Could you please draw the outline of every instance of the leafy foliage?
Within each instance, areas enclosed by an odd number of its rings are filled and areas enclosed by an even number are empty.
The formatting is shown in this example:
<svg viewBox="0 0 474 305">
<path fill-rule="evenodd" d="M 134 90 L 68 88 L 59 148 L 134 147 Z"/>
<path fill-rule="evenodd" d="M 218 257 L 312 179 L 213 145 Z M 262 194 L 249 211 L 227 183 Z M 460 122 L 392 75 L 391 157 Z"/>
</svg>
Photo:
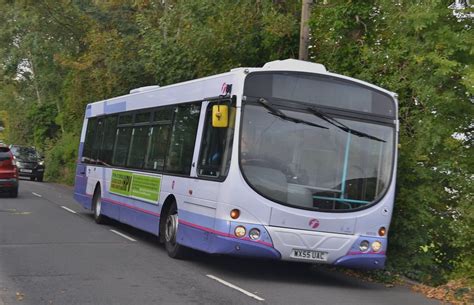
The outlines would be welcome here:
<svg viewBox="0 0 474 305">
<path fill-rule="evenodd" d="M 473 162 L 472 131 L 474 110 L 471 99 L 474 94 L 472 67 L 474 53 L 473 48 L 472 22 L 468 20 L 460 21 L 454 17 L 444 1 L 430 1 L 408 2 L 383 0 L 358 2 L 341 0 L 319 5 L 316 9 L 312 19 L 313 39 L 313 58 L 326 64 L 331 70 L 357 77 L 390 89 L 399 94 L 400 128 L 400 142 L 397 198 L 390 238 L 389 263 L 391 267 L 402 271 L 413 278 L 434 283 L 444 282 L 452 274 L 453 270 L 472 277 L 474 265 L 472 260 L 474 227 L 473 218 Z"/>
<path fill-rule="evenodd" d="M 108 1 L 48 0 L 0 0 L 0 109 L 6 112 L 7 141 L 35 145 L 44 151 L 47 159 L 47 179 L 72 183 L 79 136 L 87 103 L 126 93 L 132 88 L 155 84 L 164 85 L 221 72 L 240 66 L 259 66 L 270 60 L 295 57 L 297 53 L 300 10 L 301 1 L 261 0 L 214 1 L 204 0 L 112 0 Z M 382 86 L 398 93 L 401 127 L 396 208 L 390 234 L 389 267 L 426 282 L 441 283 L 454 276 L 473 278 L 474 211 L 472 206 L 474 155 L 472 150 L 474 78 L 472 20 L 457 20 L 442 0 L 420 1 L 377 0 L 358 1 L 346 0 L 316 1 L 311 21 L 312 37 L 311 59 L 324 64 L 332 71 L 356 77 Z"/>
</svg>

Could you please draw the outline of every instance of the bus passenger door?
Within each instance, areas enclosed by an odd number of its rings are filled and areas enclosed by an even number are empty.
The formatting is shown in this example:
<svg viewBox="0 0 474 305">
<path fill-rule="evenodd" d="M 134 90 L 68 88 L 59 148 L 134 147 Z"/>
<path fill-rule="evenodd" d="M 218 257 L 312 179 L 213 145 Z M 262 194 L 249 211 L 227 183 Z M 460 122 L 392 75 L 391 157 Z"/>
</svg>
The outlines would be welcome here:
<svg viewBox="0 0 474 305">
<path fill-rule="evenodd" d="M 180 243 L 199 250 L 208 251 L 209 245 L 209 232 L 213 231 L 214 227 L 215 209 L 215 196 L 210 189 L 210 185 L 201 181 L 196 178 L 196 167 L 200 144 L 202 131 L 204 126 L 205 110 L 208 103 L 204 101 L 200 106 L 199 117 L 197 129 L 193 134 L 194 138 L 188 140 L 195 142 L 193 152 L 190 171 L 191 178 L 186 180 L 186 189 L 184 199 L 179 208 L 179 219 L 181 228 L 178 232 L 177 238 Z"/>
<path fill-rule="evenodd" d="M 207 222 L 214 232 L 225 230 L 221 233 L 228 233 L 216 218 L 218 204 L 217 200 L 222 182 L 225 178 L 230 165 L 231 146 L 233 138 L 235 114 L 235 108 L 229 99 L 221 100 L 203 103 L 200 123 L 194 156 L 191 174 L 194 178 L 192 182 L 192 197 L 199 206 L 196 210 L 200 210 L 203 215 L 206 214 Z M 214 127 L 212 116 L 213 107 L 217 105 L 222 108 L 222 113 L 225 113 L 224 108 L 227 112 L 228 122 L 225 126 Z M 209 249 L 212 252 L 211 238 L 208 243 Z"/>
<path fill-rule="evenodd" d="M 89 155 L 90 153 L 90 164 L 86 168 L 86 174 L 88 178 L 87 181 L 87 194 L 93 195 L 96 186 L 98 182 L 102 180 L 102 168 L 97 166 L 99 153 L 101 144 L 103 139 L 103 135 L 104 119 L 100 117 L 97 121 L 95 133 L 93 137 L 93 140 L 89 148 L 90 150 Z M 102 191 L 104 191 L 104 185 L 102 185 Z"/>
</svg>

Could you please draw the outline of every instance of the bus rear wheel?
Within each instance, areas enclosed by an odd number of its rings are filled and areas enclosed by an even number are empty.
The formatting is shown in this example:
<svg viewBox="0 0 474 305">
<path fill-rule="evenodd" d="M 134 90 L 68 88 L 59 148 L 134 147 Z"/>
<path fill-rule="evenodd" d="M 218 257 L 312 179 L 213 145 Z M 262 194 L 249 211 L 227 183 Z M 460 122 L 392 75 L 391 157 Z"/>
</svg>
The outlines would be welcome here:
<svg viewBox="0 0 474 305">
<path fill-rule="evenodd" d="M 178 213 L 175 201 L 170 208 L 166 216 L 164 230 L 165 230 L 164 234 L 165 246 L 167 252 L 170 257 L 177 259 L 182 259 L 186 257 L 189 251 L 187 247 L 180 245 L 177 241 L 178 225 L 179 227 L 178 218 Z"/>
<path fill-rule="evenodd" d="M 100 186 L 97 186 L 93 196 L 92 207 L 93 215 L 94 219 L 97 224 L 105 224 L 106 222 L 105 216 L 101 214 L 101 191 Z"/>
</svg>

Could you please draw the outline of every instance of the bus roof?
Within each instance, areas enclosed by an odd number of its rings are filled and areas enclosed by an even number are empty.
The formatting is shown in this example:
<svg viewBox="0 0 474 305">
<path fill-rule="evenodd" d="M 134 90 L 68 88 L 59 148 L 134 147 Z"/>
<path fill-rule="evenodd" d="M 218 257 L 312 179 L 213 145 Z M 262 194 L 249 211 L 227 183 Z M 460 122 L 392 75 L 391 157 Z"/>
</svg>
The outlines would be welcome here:
<svg viewBox="0 0 474 305">
<path fill-rule="evenodd" d="M 86 117 L 98 115 L 102 113 L 111 113 L 105 109 L 108 104 L 111 105 L 123 102 L 132 102 L 137 98 L 142 97 L 151 97 L 163 90 L 163 94 L 167 97 L 171 97 L 172 93 L 182 95 L 182 91 L 193 91 L 195 94 L 195 98 L 188 101 L 183 99 L 181 102 L 187 102 L 215 96 L 218 96 L 222 86 L 227 83 L 233 85 L 235 90 L 242 88 L 245 77 L 248 73 L 263 71 L 288 71 L 312 73 L 332 76 L 356 82 L 383 92 L 391 96 L 396 100 L 397 94 L 367 82 L 339 74 L 328 72 L 324 65 L 310 62 L 293 59 L 287 59 L 268 62 L 262 67 L 242 67 L 232 69 L 228 72 L 201 78 L 164 86 L 148 86 L 132 89 L 129 94 L 124 95 L 88 104 L 87 109 L 100 107 L 102 111 L 86 114 Z M 201 88 L 212 83 L 214 95 Z M 119 109 L 122 107 L 114 107 L 119 111 L 110 111 L 114 112 L 129 110 L 127 106 L 123 106 L 128 109 Z M 185 90 L 177 90 L 184 86 L 190 86 Z M 139 109 L 140 105 L 135 105 L 138 107 L 131 107 Z M 106 106 L 101 107 L 103 103 Z M 169 92 L 169 94 L 164 93 Z"/>
</svg>

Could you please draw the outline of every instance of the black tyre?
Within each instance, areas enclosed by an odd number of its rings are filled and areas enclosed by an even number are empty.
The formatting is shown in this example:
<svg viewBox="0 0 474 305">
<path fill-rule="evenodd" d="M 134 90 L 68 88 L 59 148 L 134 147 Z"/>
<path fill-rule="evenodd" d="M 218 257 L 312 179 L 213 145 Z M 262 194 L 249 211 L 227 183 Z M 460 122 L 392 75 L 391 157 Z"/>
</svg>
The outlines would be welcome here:
<svg viewBox="0 0 474 305">
<path fill-rule="evenodd" d="M 174 202 L 168 212 L 166 216 L 164 228 L 164 233 L 165 247 L 169 256 L 176 259 L 182 259 L 186 257 L 189 252 L 189 248 L 188 248 L 177 243 L 177 235 L 179 223 L 178 222 L 178 213 L 176 203 Z"/>
<path fill-rule="evenodd" d="M 18 188 L 14 190 L 10 193 L 10 196 L 13 198 L 17 198 L 18 196 Z"/>
<path fill-rule="evenodd" d="M 43 176 L 38 176 L 37 179 L 38 182 L 43 182 Z"/>
<path fill-rule="evenodd" d="M 30 181 L 35 181 L 35 177 L 30 177 Z"/>
<path fill-rule="evenodd" d="M 105 224 L 106 220 L 105 216 L 101 214 L 101 190 L 100 186 L 97 186 L 94 193 L 92 201 L 92 208 L 94 219 L 97 224 Z"/>
</svg>

